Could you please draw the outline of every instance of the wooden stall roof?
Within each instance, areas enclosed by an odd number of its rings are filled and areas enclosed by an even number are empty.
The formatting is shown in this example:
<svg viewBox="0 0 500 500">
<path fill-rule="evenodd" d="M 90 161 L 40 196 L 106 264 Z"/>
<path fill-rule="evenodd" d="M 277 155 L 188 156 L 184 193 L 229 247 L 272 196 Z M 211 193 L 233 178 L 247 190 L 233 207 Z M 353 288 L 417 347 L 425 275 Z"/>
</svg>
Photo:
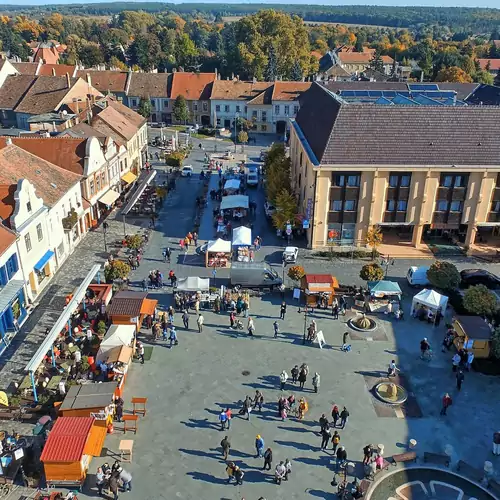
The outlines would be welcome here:
<svg viewBox="0 0 500 500">
<path fill-rule="evenodd" d="M 106 382 L 102 383 L 95 383 L 71 386 L 63 402 L 59 408 L 59 410 L 71 410 L 93 408 L 103 408 L 109 405 L 112 401 L 114 393 L 116 389 L 116 383 L 110 382 Z"/>
<path fill-rule="evenodd" d="M 122 316 L 139 317 L 145 300 L 147 296 L 147 292 L 121 291 L 114 296 L 107 310 L 108 316 Z"/>
<path fill-rule="evenodd" d="M 56 421 L 48 437 L 40 459 L 43 463 L 54 462 L 59 462 L 70 463 L 80 461 L 82 456 L 94 422 L 94 417 L 59 417 Z"/>
<path fill-rule="evenodd" d="M 306 274 L 302 279 L 302 284 L 304 288 L 310 289 L 316 291 L 326 291 L 332 288 L 338 288 L 339 286 L 337 278 L 329 274 Z"/>
<path fill-rule="evenodd" d="M 475 340 L 483 340 L 487 341 L 491 340 L 491 330 L 489 326 L 481 317 L 477 316 L 456 316 L 455 320 L 459 325 L 463 331 L 470 339 Z"/>
<path fill-rule="evenodd" d="M 158 301 L 153 299 L 149 299 L 145 298 L 143 302 L 140 313 L 146 315 L 154 315 L 155 309 L 158 303 Z"/>
<path fill-rule="evenodd" d="M 133 354 L 133 348 L 128 346 L 117 346 L 110 349 L 106 354 L 108 364 L 109 363 L 121 362 L 122 363 L 128 363 Z"/>
</svg>

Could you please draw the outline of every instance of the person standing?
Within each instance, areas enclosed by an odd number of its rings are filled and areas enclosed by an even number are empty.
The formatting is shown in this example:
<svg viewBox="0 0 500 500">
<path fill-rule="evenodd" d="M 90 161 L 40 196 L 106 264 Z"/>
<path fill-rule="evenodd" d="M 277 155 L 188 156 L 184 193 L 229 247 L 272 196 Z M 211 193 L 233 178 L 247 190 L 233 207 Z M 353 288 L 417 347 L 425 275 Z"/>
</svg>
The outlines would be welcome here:
<svg viewBox="0 0 500 500">
<path fill-rule="evenodd" d="M 242 307 L 243 317 L 247 318 L 248 317 L 249 305 L 247 301 L 247 300 L 244 299 L 242 302 Z"/>
<path fill-rule="evenodd" d="M 341 420 L 340 425 L 341 423 L 341 428 L 344 429 L 346 424 L 348 420 L 349 415 L 350 415 L 345 406 L 344 406 L 342 411 L 340 414 L 340 418 Z"/>
<path fill-rule="evenodd" d="M 195 247 L 197 246 L 198 236 L 197 232 L 195 230 L 192 234 L 192 239 Z"/>
<path fill-rule="evenodd" d="M 231 426 L 232 412 L 230 409 L 231 408 L 226 408 L 225 412 L 227 419 L 227 429 L 229 430 Z"/>
<path fill-rule="evenodd" d="M 284 480 L 286 472 L 286 471 L 283 460 L 276 466 L 275 471 L 275 482 L 279 485 L 280 485 L 282 480 Z"/>
<path fill-rule="evenodd" d="M 121 467 L 118 469 L 120 476 L 119 474 L 119 479 L 120 479 L 122 483 L 123 491 L 126 492 L 128 491 L 131 492 L 131 489 L 132 475 L 127 471 Z"/>
<path fill-rule="evenodd" d="M 320 428 L 320 432 L 324 430 L 323 429 L 328 427 L 329 429 L 329 423 L 324 413 L 323 413 L 320 418 L 319 420 Z"/>
<path fill-rule="evenodd" d="M 259 410 L 259 412 L 261 412 L 264 401 L 264 398 L 262 393 L 258 390 L 256 390 L 255 399 L 254 397 L 253 407 L 254 409 L 258 408 Z"/>
<path fill-rule="evenodd" d="M 273 325 L 274 333 L 274 338 L 277 338 L 278 336 L 279 330 L 279 326 L 278 321 L 274 321 Z"/>
<path fill-rule="evenodd" d="M 228 476 L 227 484 L 228 482 L 229 484 L 234 476 L 234 474 L 235 465 L 233 462 L 229 462 L 226 468 L 226 472 Z"/>
<path fill-rule="evenodd" d="M 267 448 L 264 454 L 264 464 L 262 470 L 271 470 L 272 462 L 272 450 L 271 448 Z"/>
<path fill-rule="evenodd" d="M 372 448 L 370 444 L 367 444 L 363 449 L 363 454 L 364 456 L 363 461 L 363 465 L 367 465 L 370 462 L 372 454 Z"/>
<path fill-rule="evenodd" d="M 469 371 L 471 370 L 471 366 L 475 356 L 473 352 L 471 351 L 469 351 L 467 357 L 467 361 L 466 365 L 467 371 Z"/>
<path fill-rule="evenodd" d="M 164 263 L 165 262 L 167 262 L 167 253 L 165 248 L 162 253 Z"/>
<path fill-rule="evenodd" d="M 342 340 L 342 350 L 345 350 L 345 348 L 347 345 L 347 341 L 349 337 L 349 332 L 346 331 L 343 335 Z"/>
<path fill-rule="evenodd" d="M 113 495 L 113 500 L 118 500 L 118 483 L 119 475 L 117 472 L 113 472 L 109 480 L 109 489 L 110 491 Z"/>
<path fill-rule="evenodd" d="M 230 321 L 230 328 L 233 329 L 235 324 L 235 318 L 236 318 L 234 310 L 233 312 L 232 310 L 229 317 Z"/>
<path fill-rule="evenodd" d="M 167 246 L 165 250 L 166 261 L 169 263 L 171 262 L 171 255 L 172 251 L 170 247 Z"/>
<path fill-rule="evenodd" d="M 280 380 L 280 390 L 283 391 L 284 391 L 285 387 L 285 385 L 288 379 L 288 375 L 286 371 L 284 369 L 279 376 Z"/>
<path fill-rule="evenodd" d="M 204 318 L 202 314 L 199 314 L 197 320 L 198 329 L 199 333 L 202 333 L 203 330 Z"/>
<path fill-rule="evenodd" d="M 299 369 L 298 365 L 295 365 L 292 369 L 291 371 L 292 381 L 293 384 L 296 384 L 298 380 L 299 370 Z"/>
<path fill-rule="evenodd" d="M 322 450 L 327 448 L 329 442 L 331 437 L 331 432 L 329 428 L 330 427 L 324 427 L 321 432 L 322 440 L 321 444 L 321 448 Z"/>
<path fill-rule="evenodd" d="M 263 438 L 259 435 L 257 435 L 256 438 L 255 442 L 256 454 L 257 452 L 256 458 L 263 457 L 263 452 L 265 444 Z"/>
<path fill-rule="evenodd" d="M 318 393 L 318 391 L 320 384 L 320 376 L 316 371 L 313 377 L 312 382 L 315 394 L 316 393 Z"/>
<path fill-rule="evenodd" d="M 280 309 L 280 319 L 283 320 L 285 319 L 285 317 L 287 306 L 285 301 L 284 300 L 281 304 Z"/>
<path fill-rule="evenodd" d="M 500 431 L 498 431 L 493 434 L 493 454 L 497 456 L 499 456 L 500 454 Z"/>
<path fill-rule="evenodd" d="M 255 328 L 253 319 L 250 316 L 248 319 L 247 330 L 248 328 L 248 334 L 249 336 L 253 336 L 254 334 Z M 245 304 L 245 303 L 246 302 L 242 303 Z"/>
<path fill-rule="evenodd" d="M 185 330 L 189 330 L 189 315 L 186 309 L 185 311 L 184 309 L 183 313 L 182 318 Z"/>
<path fill-rule="evenodd" d="M 243 484 L 243 480 L 244 474 L 240 467 L 236 465 L 234 467 L 234 471 L 233 473 L 236 480 L 236 484 L 241 485 Z"/>
<path fill-rule="evenodd" d="M 460 391 L 465 377 L 462 369 L 459 369 L 456 376 L 457 384 L 457 390 Z"/>
<path fill-rule="evenodd" d="M 227 461 L 228 456 L 231 446 L 228 436 L 225 436 L 223 440 L 222 440 L 220 444 L 222 448 L 222 453 L 225 461 L 226 459 Z"/>
<path fill-rule="evenodd" d="M 144 356 L 145 352 L 144 345 L 140 342 L 138 342 L 136 346 L 138 354 L 141 364 L 144 364 Z"/>
<path fill-rule="evenodd" d="M 334 433 L 332 437 L 332 449 L 334 454 L 335 454 L 340 441 L 340 436 L 338 432 L 339 431 L 334 431 Z"/>
<path fill-rule="evenodd" d="M 337 302 L 335 300 L 334 303 L 332 305 L 332 316 L 334 320 L 338 320 L 339 312 L 339 307 Z"/>
<path fill-rule="evenodd" d="M 287 458 L 285 461 L 284 466 L 286 471 L 285 472 L 284 480 L 286 481 L 288 480 L 288 476 L 292 473 L 292 466 L 291 461 Z"/>
<path fill-rule="evenodd" d="M 226 429 L 227 417 L 227 413 L 226 415 L 225 411 L 221 411 L 218 418 L 221 425 L 221 426 L 220 430 L 223 431 Z"/>
<path fill-rule="evenodd" d="M 447 411 L 448 407 L 452 405 L 452 399 L 448 393 L 447 393 L 443 396 L 442 401 L 442 408 L 440 414 L 441 415 L 447 415 Z"/>
<path fill-rule="evenodd" d="M 105 476 L 101 467 L 97 467 L 96 478 L 96 485 L 98 490 L 98 494 L 99 496 L 103 496 L 103 489 L 105 485 Z"/>
<path fill-rule="evenodd" d="M 178 345 L 177 335 L 176 333 L 175 326 L 172 325 L 170 328 L 170 334 L 169 338 L 170 342 L 170 347 L 171 349 L 174 345 Z"/>
<path fill-rule="evenodd" d="M 307 370 L 302 366 L 299 372 L 298 380 L 300 389 L 304 389 L 304 385 L 307 379 Z"/>
<path fill-rule="evenodd" d="M 457 351 L 452 358 L 452 370 L 453 372 L 457 372 L 458 367 L 461 361 L 461 358 Z"/>
<path fill-rule="evenodd" d="M 340 446 L 336 453 L 336 461 L 337 471 L 346 463 L 347 459 L 347 453 L 344 446 Z"/>
</svg>

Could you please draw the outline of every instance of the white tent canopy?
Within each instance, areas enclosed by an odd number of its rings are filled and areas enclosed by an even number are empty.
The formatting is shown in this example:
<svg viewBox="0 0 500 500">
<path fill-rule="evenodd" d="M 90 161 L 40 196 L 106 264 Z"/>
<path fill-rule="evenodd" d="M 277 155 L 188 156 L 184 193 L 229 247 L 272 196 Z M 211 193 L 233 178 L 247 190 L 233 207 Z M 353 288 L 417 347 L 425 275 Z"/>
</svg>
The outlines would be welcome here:
<svg viewBox="0 0 500 500">
<path fill-rule="evenodd" d="M 182 278 L 177 281 L 177 290 L 186 291 L 208 291 L 210 284 L 210 278 L 190 277 L 185 277 L 187 278 Z"/>
<path fill-rule="evenodd" d="M 252 236 L 250 227 L 241 226 L 234 229 L 233 231 L 232 246 L 250 246 L 252 243 Z"/>
<path fill-rule="evenodd" d="M 238 190 L 240 187 L 241 182 L 237 179 L 230 179 L 225 182 L 224 187 L 225 190 Z"/>
<path fill-rule="evenodd" d="M 221 202 L 220 209 L 225 210 L 239 208 L 249 208 L 249 200 L 248 196 L 242 195 L 231 195 L 223 197 Z"/>
<path fill-rule="evenodd" d="M 440 307 L 443 315 L 447 305 L 448 301 L 448 297 L 444 296 L 433 290 L 423 289 L 417 294 L 413 297 L 412 306 L 412 314 L 418 304 L 425 306 L 433 311 L 437 311 Z"/>
<path fill-rule="evenodd" d="M 102 361 L 106 359 L 108 355 L 107 353 L 117 346 L 132 346 L 134 340 L 136 328 L 135 325 L 111 325 L 101 343 L 96 359 L 98 361 Z"/>
<path fill-rule="evenodd" d="M 214 240 L 208 242 L 206 253 L 230 253 L 231 251 L 231 242 L 218 238 L 218 239 L 214 241 Z"/>
</svg>

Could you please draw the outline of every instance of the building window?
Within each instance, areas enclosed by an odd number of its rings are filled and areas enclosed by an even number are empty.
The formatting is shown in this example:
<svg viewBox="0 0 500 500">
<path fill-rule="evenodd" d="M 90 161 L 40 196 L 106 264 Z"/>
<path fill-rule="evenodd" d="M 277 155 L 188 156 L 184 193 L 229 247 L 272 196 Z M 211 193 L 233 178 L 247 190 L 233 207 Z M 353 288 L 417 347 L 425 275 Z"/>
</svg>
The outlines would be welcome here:
<svg viewBox="0 0 500 500">
<path fill-rule="evenodd" d="M 240 106 L 238 105 L 236 105 L 236 112 L 239 113 L 240 111 Z"/>
<path fill-rule="evenodd" d="M 340 240 L 342 231 L 342 225 L 340 224 L 328 224 L 327 241 L 327 243 L 331 244 Z"/>
<path fill-rule="evenodd" d="M 391 175 L 389 178 L 389 186 L 394 188 L 398 186 L 398 181 L 399 177 L 396 175 Z"/>
<path fill-rule="evenodd" d="M 244 109 L 245 115 L 247 112 L 247 106 L 245 106 Z"/>
<path fill-rule="evenodd" d="M 294 105 L 293 110 L 295 116 L 297 114 L 299 110 L 299 106 L 298 105 Z"/>
<path fill-rule="evenodd" d="M 494 201 L 492 204 L 491 212 L 500 212 L 500 201 Z"/>
<path fill-rule="evenodd" d="M 289 115 L 289 107 L 290 109 L 289 105 L 285 105 L 284 107 L 284 111 L 285 115 Z"/>
<path fill-rule="evenodd" d="M 193 109 L 194 111 L 198 111 L 198 103 L 193 103 Z"/>
<path fill-rule="evenodd" d="M 454 186 L 455 188 L 464 187 L 465 185 L 465 180 L 464 176 L 458 175 L 460 176 L 456 176 L 454 182 Z"/>
<path fill-rule="evenodd" d="M 453 182 L 453 176 L 449 175 L 448 175 L 441 177 L 441 186 L 446 187 L 451 187 Z"/>
<path fill-rule="evenodd" d="M 436 205 L 436 211 L 438 211 L 443 212 L 448 210 L 448 201 L 446 200 L 437 200 Z"/>
<path fill-rule="evenodd" d="M 105 172 L 102 172 L 101 175 L 101 185 L 104 189 L 105 183 L 106 185 L 105 178 Z"/>
<path fill-rule="evenodd" d="M 64 243 L 62 243 L 57 247 L 57 251 L 59 259 L 61 259 L 64 254 Z"/>
<path fill-rule="evenodd" d="M 217 118 L 216 121 L 217 123 L 217 127 L 220 127 L 221 123 L 221 119 L 219 118 Z"/>
<path fill-rule="evenodd" d="M 396 201 L 394 200 L 388 200 L 386 210 L 389 211 L 395 211 L 396 205 Z"/>
<path fill-rule="evenodd" d="M 202 104 L 202 108 L 204 112 L 208 111 L 208 104 L 207 102 L 203 102 Z"/>
<path fill-rule="evenodd" d="M 215 106 L 216 112 L 220 112 L 220 105 L 217 105 Z"/>
<path fill-rule="evenodd" d="M 93 196 L 95 192 L 94 183 L 92 180 L 90 180 L 89 185 L 90 195 Z"/>
<path fill-rule="evenodd" d="M 262 131 L 265 132 L 267 131 L 267 125 L 262 125 L 261 128 Z"/>
<path fill-rule="evenodd" d="M 267 121 L 267 113 L 266 111 L 262 111 L 262 121 L 265 122 Z"/>
<path fill-rule="evenodd" d="M 333 185 L 337 187 L 343 187 L 345 184 L 345 175 L 339 174 L 334 174 L 333 177 Z"/>
<path fill-rule="evenodd" d="M 12 279 L 15 274 L 19 269 L 18 261 L 17 256 L 16 254 L 13 254 L 7 261 L 5 265 L 6 275 L 6 276 L 8 280 Z"/>
<path fill-rule="evenodd" d="M 275 105 L 275 114 L 279 115 L 280 111 L 280 107 L 279 105 Z"/>
<path fill-rule="evenodd" d="M 350 187 L 358 187 L 360 183 L 360 176 L 356 175 L 349 175 L 347 178 L 347 186 Z"/>
<path fill-rule="evenodd" d="M 32 247 L 30 235 L 31 234 L 27 233 L 24 238 L 25 242 L 26 249 L 28 253 L 31 251 Z"/>
<path fill-rule="evenodd" d="M 137 100 L 135 99 L 131 99 L 131 103 L 132 107 L 136 107 L 137 105 Z"/>
<path fill-rule="evenodd" d="M 452 201 L 450 205 L 450 211 L 453 212 L 461 212 L 463 208 L 463 202 L 461 201 Z"/>
<path fill-rule="evenodd" d="M 257 118 L 258 114 L 257 115 L 257 110 L 253 110 L 252 112 L 252 116 L 253 118 Z"/>
<path fill-rule="evenodd" d="M 399 200 L 397 206 L 397 211 L 406 212 L 407 208 L 407 201 L 405 200 Z"/>
<path fill-rule="evenodd" d="M 230 111 L 230 107 L 229 105 L 225 105 L 224 107 L 224 111 L 227 113 L 231 112 Z"/>
<path fill-rule="evenodd" d="M 99 175 L 96 175 L 95 181 L 96 185 L 96 192 L 99 192 L 101 190 L 100 177 Z"/>
<path fill-rule="evenodd" d="M 333 200 L 331 204 L 331 210 L 334 211 L 339 212 L 337 211 L 342 211 L 342 201 L 340 200 Z"/>
<path fill-rule="evenodd" d="M 356 200 L 345 200 L 344 205 L 344 211 L 355 211 L 356 209 Z"/>
<path fill-rule="evenodd" d="M 411 176 L 409 175 L 402 175 L 401 178 L 400 187 L 408 187 L 410 186 Z"/>
<path fill-rule="evenodd" d="M 164 100 L 163 103 L 164 105 L 164 109 L 167 109 L 169 104 L 168 100 Z"/>
<path fill-rule="evenodd" d="M 32 203 L 28 201 L 26 205 L 27 212 L 30 213 L 31 213 L 32 209 L 31 204 Z"/>
<path fill-rule="evenodd" d="M 150 100 L 152 108 L 155 109 L 156 109 L 156 103 L 155 99 L 152 99 Z"/>
<path fill-rule="evenodd" d="M 40 224 L 39 223 L 36 227 L 38 239 L 38 241 L 42 241 L 43 240 L 43 236 L 42 225 Z"/>
</svg>

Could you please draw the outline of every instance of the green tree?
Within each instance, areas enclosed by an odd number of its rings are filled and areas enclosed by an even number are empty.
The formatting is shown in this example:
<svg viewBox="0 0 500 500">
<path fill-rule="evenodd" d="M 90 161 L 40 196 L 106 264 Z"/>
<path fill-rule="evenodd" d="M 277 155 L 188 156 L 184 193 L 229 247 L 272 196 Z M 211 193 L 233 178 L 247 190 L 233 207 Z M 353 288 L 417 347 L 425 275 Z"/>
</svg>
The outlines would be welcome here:
<svg viewBox="0 0 500 500">
<path fill-rule="evenodd" d="M 111 283 L 115 280 L 120 279 L 125 279 L 129 275 L 130 271 L 130 266 L 126 263 L 122 261 L 118 260 L 113 260 L 110 264 L 106 266 L 104 270 L 105 278 L 107 283 Z"/>
<path fill-rule="evenodd" d="M 377 249 L 383 241 L 383 234 L 379 226 L 373 226 L 367 231 L 366 238 L 366 243 L 372 250 L 372 259 L 375 259 Z"/>
<path fill-rule="evenodd" d="M 245 131 L 241 130 L 238 134 L 237 138 L 239 143 L 244 144 L 246 144 L 248 141 L 248 133 Z"/>
<path fill-rule="evenodd" d="M 177 63 L 183 66 L 187 69 L 188 66 L 193 64 L 198 53 L 197 49 L 193 41 L 189 37 L 186 33 L 181 33 L 183 34 L 178 34 L 176 41 L 176 57 Z"/>
<path fill-rule="evenodd" d="M 272 216 L 272 219 L 275 227 L 280 230 L 284 230 L 286 225 L 289 223 L 293 226 L 297 209 L 297 201 L 294 195 L 288 189 L 281 189 L 276 196 L 274 203 L 276 210 Z"/>
<path fill-rule="evenodd" d="M 157 36 L 150 33 L 139 35 L 130 45 L 127 52 L 128 57 L 131 65 L 136 65 L 146 71 L 149 71 L 157 67 L 160 60 L 163 56 L 160 43 Z"/>
<path fill-rule="evenodd" d="M 149 97 L 141 97 L 140 100 L 138 109 L 138 113 L 144 117 L 148 119 L 151 115 L 152 111 L 152 106 L 151 101 Z"/>
<path fill-rule="evenodd" d="M 290 79 L 293 81 L 302 81 L 303 79 L 303 75 L 301 66 L 299 61 L 295 61 L 294 66 L 292 67 Z"/>
<path fill-rule="evenodd" d="M 269 200 L 276 206 L 277 196 L 283 189 L 291 193 L 290 176 L 290 158 L 286 157 L 284 146 L 282 143 L 276 143 L 270 149 L 266 158 L 265 165 L 266 187 L 266 193 Z"/>
<path fill-rule="evenodd" d="M 494 85 L 499 86 L 500 86 L 500 68 L 497 72 L 497 73 L 494 80 Z"/>
<path fill-rule="evenodd" d="M 437 261 L 432 264 L 427 272 L 427 277 L 431 285 L 443 290 L 450 290 L 456 288 L 460 283 L 461 279 L 460 274 L 455 265 L 449 262 L 443 261 Z"/>
<path fill-rule="evenodd" d="M 189 118 L 189 112 L 186 100 L 183 95 L 178 95 L 175 100 L 173 106 L 172 110 L 174 117 L 176 121 L 182 123 L 182 122 L 186 123 Z"/>
<path fill-rule="evenodd" d="M 493 331 L 491 339 L 492 343 L 491 348 L 491 352 L 494 358 L 495 358 L 500 361 L 500 327 L 498 327 Z"/>
<path fill-rule="evenodd" d="M 366 281 L 381 281 L 384 277 L 384 270 L 379 264 L 375 263 L 370 263 L 364 265 L 360 271 L 360 278 Z"/>
<path fill-rule="evenodd" d="M 491 73 L 487 71 L 482 70 L 475 73 L 474 80 L 475 82 L 489 85 L 493 85 L 494 83 L 495 78 L 494 77 Z"/>
<path fill-rule="evenodd" d="M 364 43 L 366 42 L 366 38 L 360 33 L 357 33 L 356 36 L 356 41 L 354 47 L 354 51 L 357 52 L 363 52 L 364 50 Z"/>
<path fill-rule="evenodd" d="M 275 48 L 271 45 L 269 49 L 267 65 L 264 72 L 264 77 L 266 81 L 270 82 L 274 82 L 277 78 L 278 74 L 277 73 L 277 62 Z"/>
<path fill-rule="evenodd" d="M 485 317 L 492 317 L 498 308 L 496 295 L 485 286 L 480 284 L 481 285 L 472 286 L 465 291 L 463 298 L 463 307 L 470 313 Z"/>
<path fill-rule="evenodd" d="M 369 67 L 374 70 L 379 72 L 384 73 L 384 65 L 381 52 L 378 48 L 374 53 L 371 60 L 370 61 Z"/>
<path fill-rule="evenodd" d="M 83 65 L 87 68 L 93 67 L 98 65 L 104 63 L 104 58 L 103 54 L 101 50 L 97 45 L 91 44 L 86 44 L 81 47 L 78 53 L 78 58 Z"/>
</svg>

